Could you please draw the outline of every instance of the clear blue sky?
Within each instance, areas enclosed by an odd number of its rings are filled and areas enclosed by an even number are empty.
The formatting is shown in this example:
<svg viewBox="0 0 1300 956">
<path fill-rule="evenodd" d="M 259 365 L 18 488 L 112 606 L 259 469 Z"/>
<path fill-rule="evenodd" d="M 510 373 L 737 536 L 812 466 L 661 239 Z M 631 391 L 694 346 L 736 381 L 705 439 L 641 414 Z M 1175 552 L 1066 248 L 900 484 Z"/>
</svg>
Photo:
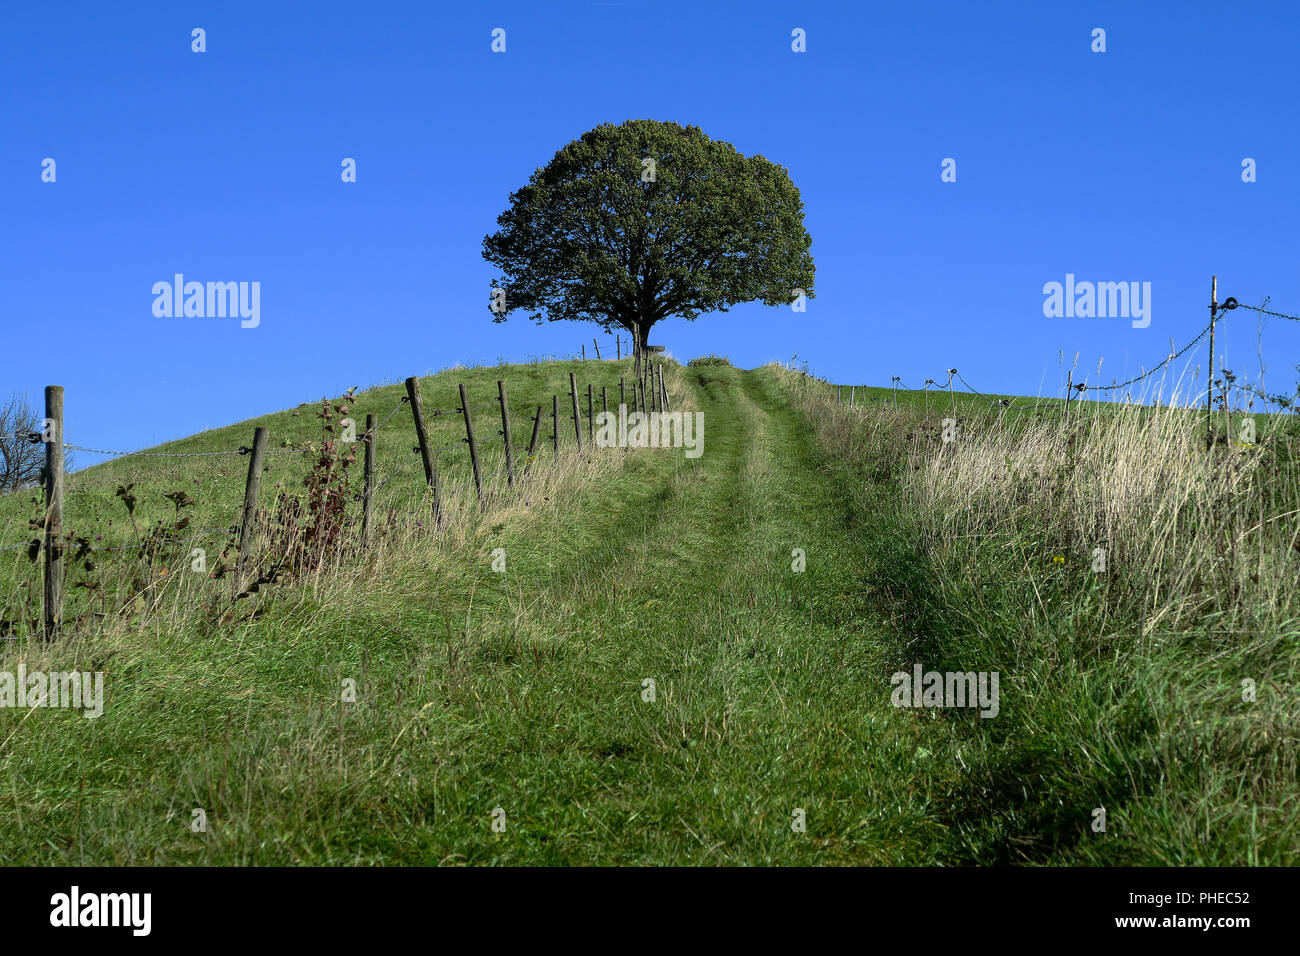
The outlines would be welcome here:
<svg viewBox="0 0 1300 956">
<path fill-rule="evenodd" d="M 67 387 L 68 441 L 132 449 L 343 390 L 449 366 L 575 353 L 594 329 L 575 323 L 493 325 L 486 307 L 492 270 L 479 253 L 509 195 L 565 144 L 596 124 L 643 117 L 681 122 L 787 167 L 805 202 L 819 293 L 804 315 L 757 305 L 658 326 L 651 337 L 681 359 L 716 351 L 747 367 L 797 354 L 831 380 L 887 385 L 892 374 L 914 388 L 954 364 L 981 391 L 1055 394 L 1064 380 L 1059 349 L 1091 375 L 1102 356 L 1105 382 L 1155 362 L 1206 324 L 1210 274 L 1219 274 L 1219 293 L 1299 314 L 1300 16 L 1296 3 L 1014 3 L 708 2 L 248 3 L 7 4 L 0 48 L 0 268 L 8 352 L 0 393 Z M 236 319 L 154 318 L 152 285 L 179 272 L 194 280 L 261 282 L 261 325 L 243 330 Z M 1081 280 L 1152 282 L 1152 324 L 1143 330 L 1120 318 L 1044 318 L 1042 285 L 1070 273 Z M 1300 357 L 1300 324 L 1271 319 L 1263 331 L 1269 390 L 1290 389 Z M 1238 310 L 1221 337 L 1234 370 L 1256 375 L 1256 316 Z M 358 160 L 358 183 L 340 182 L 342 157 Z M 507 29 L 507 53 L 490 52 L 492 28 Z M 207 30 L 207 53 L 191 53 L 191 28 Z M 939 181 L 943 158 L 957 160 L 957 183 Z M 1241 182 L 1242 158 L 1256 159 L 1258 182 Z M 790 51 L 793 28 L 807 30 L 807 53 Z M 43 158 L 57 160 L 57 183 L 41 182 Z M 1106 29 L 1107 53 L 1090 51 L 1095 27 Z"/>
</svg>

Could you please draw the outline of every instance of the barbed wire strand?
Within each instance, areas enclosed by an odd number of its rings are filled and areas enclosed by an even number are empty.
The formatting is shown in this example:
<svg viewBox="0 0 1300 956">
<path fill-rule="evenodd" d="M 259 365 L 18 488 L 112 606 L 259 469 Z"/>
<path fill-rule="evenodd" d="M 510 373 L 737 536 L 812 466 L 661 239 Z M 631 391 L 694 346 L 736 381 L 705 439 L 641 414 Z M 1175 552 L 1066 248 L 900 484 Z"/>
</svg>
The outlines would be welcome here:
<svg viewBox="0 0 1300 956">
<path fill-rule="evenodd" d="M 381 428 L 410 400 L 404 395 L 385 418 L 374 426 L 375 433 Z M 362 435 L 368 435 L 372 433 L 368 431 Z"/>
<path fill-rule="evenodd" d="M 75 444 L 64 442 L 63 448 L 90 453 L 121 457 L 154 457 L 177 458 L 210 457 L 232 455 L 243 455 L 248 453 L 248 449 L 242 447 L 238 450 L 207 452 L 181 453 L 109 450 L 92 448 Z"/>
<path fill-rule="evenodd" d="M 1212 325 L 1208 324 L 1197 336 L 1181 349 L 1167 357 L 1151 369 L 1125 382 L 1106 386 L 1091 386 L 1084 383 L 1076 384 L 1075 389 L 1081 392 L 1090 391 L 1112 391 L 1125 388 L 1147 378 L 1184 354 L 1198 343 L 1210 330 Z"/>
<path fill-rule="evenodd" d="M 1221 307 L 1221 311 L 1231 310 L 1238 308 L 1242 308 L 1268 315 L 1294 321 L 1300 321 L 1300 316 L 1291 315 L 1269 310 L 1259 307 L 1247 305 L 1243 303 L 1238 302 L 1230 296 Z"/>
<path fill-rule="evenodd" d="M 1193 348 L 1210 330 L 1212 324 L 1207 324 L 1196 337 L 1176 352 L 1171 354 L 1155 366 L 1139 375 L 1124 382 L 1107 386 L 1098 386 L 1079 383 L 1073 386 L 1076 391 L 1082 393 L 1088 391 L 1113 391 L 1128 387 L 1149 377 Z M 969 392 L 981 398 L 989 398 L 988 395 L 977 390 L 955 368 L 949 370 L 949 385 L 954 375 Z M 1254 307 L 1239 305 L 1233 307 L 1248 308 L 1284 318 L 1300 320 L 1300 317 L 1290 316 L 1280 313 L 1274 313 Z M 1019 410 L 1034 410 L 1049 404 L 1041 401 L 1035 406 L 1029 407 L 1010 404 L 1002 406 L 1015 408 Z M 901 377 L 893 376 L 890 381 L 902 384 Z M 1064 398 L 1054 398 L 1050 401 L 1068 401 L 1068 396 Z M 1222 321 L 1222 316 L 1217 316 L 1216 321 Z"/>
</svg>

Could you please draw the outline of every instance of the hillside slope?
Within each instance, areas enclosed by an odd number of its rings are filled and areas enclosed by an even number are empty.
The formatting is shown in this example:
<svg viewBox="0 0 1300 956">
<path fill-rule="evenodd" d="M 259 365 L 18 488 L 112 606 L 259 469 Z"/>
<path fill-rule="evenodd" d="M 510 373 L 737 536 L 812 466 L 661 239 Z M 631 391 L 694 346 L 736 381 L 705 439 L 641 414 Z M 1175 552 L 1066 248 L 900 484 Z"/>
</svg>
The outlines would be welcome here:
<svg viewBox="0 0 1300 956">
<path fill-rule="evenodd" d="M 36 644 L 10 645 L 5 664 L 105 670 L 105 716 L 95 721 L 65 711 L 0 712 L 0 770 L 11 796 L 0 803 L 3 862 L 207 863 L 508 862 L 919 862 L 927 858 L 936 835 L 915 780 L 896 771 L 912 759 L 911 734 L 880 699 L 864 707 L 859 685 L 879 663 L 854 578 L 865 572 L 841 530 L 846 515 L 836 489 L 817 472 L 809 439 L 766 371 L 683 370 L 684 403 L 705 413 L 704 456 L 689 460 L 681 449 L 608 450 L 587 456 L 590 478 L 565 491 L 563 506 L 530 501 L 495 520 L 466 522 L 440 540 L 414 539 L 369 576 L 264 594 L 254 613 L 151 619 L 112 637 L 44 651 Z M 108 511 L 117 470 L 139 465 L 113 462 L 84 491 Z M 546 367 L 542 393 L 564 382 L 564 370 Z M 795 547 L 808 551 L 807 573 L 790 570 Z M 357 703 L 340 703 L 341 682 L 357 682 Z M 505 549 L 506 574 L 490 569 L 495 548 Z M 208 832 L 192 832 L 193 810 L 203 809 Z M 796 809 L 807 814 L 807 834 L 791 830 Z M 504 812 L 505 833 L 492 829 L 495 808 Z M 380 412 L 394 395 L 370 396 Z M 568 450 L 562 470 L 581 463 Z"/>
<path fill-rule="evenodd" d="M 560 459 L 540 453 L 528 480 L 512 492 L 494 478 L 483 513 L 475 505 L 463 449 L 453 449 L 445 525 L 434 534 L 410 449 L 409 408 L 380 433 L 381 460 L 396 489 L 379 542 L 324 569 L 222 604 L 208 592 L 221 583 L 172 573 L 158 597 L 95 630 L 93 593 L 79 639 L 51 647 L 13 641 L 0 650 L 0 670 L 82 668 L 105 671 L 105 715 L 93 721 L 68 711 L 0 709 L 0 863 L 203 864 L 893 864 L 1230 860 L 1253 830 L 1216 845 L 1183 833 L 1189 801 L 1219 799 L 1237 764 L 1218 753 L 1207 792 L 1161 788 L 1190 734 L 1156 699 L 1112 694 L 1131 674 L 1153 689 L 1170 685 L 1169 658 L 1110 661 L 1106 685 L 1097 685 L 1091 624 L 1079 625 L 1064 582 L 1041 592 L 1035 576 L 1001 568 L 955 602 L 898 498 L 896 449 L 915 437 L 861 414 L 859 436 L 793 393 L 794 372 L 669 365 L 675 408 L 704 413 L 703 456 L 688 458 L 683 449 L 577 449 L 562 410 Z M 446 372 L 422 383 L 440 438 L 456 444 L 455 382 L 468 381 L 472 401 L 510 381 L 519 461 L 531 430 L 521 411 L 566 391 L 569 371 L 615 391 L 627 363 L 550 363 Z M 1004 676 L 1003 720 L 982 720 L 976 712 L 893 707 L 889 675 L 911 662 L 1018 671 Z M 76 475 L 72 490 L 109 511 L 115 483 L 145 475 L 139 458 Z M 196 525 L 231 512 L 243 475 L 231 471 Z M 401 394 L 395 386 L 358 396 L 352 414 L 387 414 Z M 1078 762 L 1076 733 L 1106 735 L 1105 766 Z M 319 430 L 306 408 L 269 418 L 273 434 Z M 1260 856 L 1284 860 L 1295 815 L 1287 811 Z M 1087 823 L 1098 798 L 1111 810 L 1113 838 L 1094 840 Z M 1000 634 L 1023 624 L 1044 633 L 1008 651 Z M 21 594 L 25 558 L 8 555 L 9 594 Z M 210 459 L 181 459 L 165 478 L 181 482 Z M 197 450 L 235 441 L 248 427 L 193 440 Z M 1168 720 L 1173 757 L 1150 727 Z M 171 509 L 155 487 L 148 508 Z"/>
</svg>

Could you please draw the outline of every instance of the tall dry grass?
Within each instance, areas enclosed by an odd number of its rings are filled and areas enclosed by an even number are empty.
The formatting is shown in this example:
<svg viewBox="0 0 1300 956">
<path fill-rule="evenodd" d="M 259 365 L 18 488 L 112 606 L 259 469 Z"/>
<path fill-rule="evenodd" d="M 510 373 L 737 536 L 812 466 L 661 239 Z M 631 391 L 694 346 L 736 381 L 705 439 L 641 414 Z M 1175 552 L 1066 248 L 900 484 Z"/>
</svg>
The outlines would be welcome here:
<svg viewBox="0 0 1300 956">
<path fill-rule="evenodd" d="M 1218 445 L 1207 453 L 1203 415 L 1175 405 L 1156 407 L 1087 405 L 1073 407 L 1072 414 L 1040 417 L 1014 426 L 1003 420 L 970 422 L 952 442 L 910 444 L 904 488 L 926 521 L 929 542 L 941 551 L 960 554 L 974 536 L 1014 534 L 1028 555 L 1065 557 L 1074 562 L 1117 567 L 1144 581 L 1139 602 L 1145 626 L 1188 627 L 1208 614 L 1238 630 L 1275 629 L 1295 617 L 1294 583 L 1300 576 L 1295 503 L 1300 500 L 1300 480 L 1290 458 L 1295 439 L 1280 421 L 1267 422 L 1257 444 Z"/>
<path fill-rule="evenodd" d="M 864 545 L 878 559 L 887 594 L 898 599 L 892 568 L 912 568 L 900 600 L 900 663 L 922 655 L 929 666 L 1002 671 L 1003 715 L 962 735 L 978 796 L 954 812 L 953 826 L 967 829 L 975 859 L 1180 864 L 1294 862 L 1300 839 L 1300 724 L 1293 688 L 1300 679 L 1300 622 L 1294 586 L 1300 578 L 1300 432 L 1288 417 L 1215 411 L 1212 442 L 1207 449 L 1206 413 L 1172 403 L 1148 406 L 1085 402 L 1025 413 L 972 397 L 932 397 L 928 415 L 918 396 L 837 404 L 827 384 L 786 370 L 781 377 L 835 462 L 862 479 L 854 495 L 879 538 Z M 1089 829 L 1089 815 L 1102 806 L 1110 811 L 1109 840 Z M 1244 418 L 1253 418 L 1256 441 L 1242 443 Z M 1014 815 L 1015 825 L 989 823 L 1001 812 Z M 958 424 L 944 441 L 944 418 Z"/>
</svg>

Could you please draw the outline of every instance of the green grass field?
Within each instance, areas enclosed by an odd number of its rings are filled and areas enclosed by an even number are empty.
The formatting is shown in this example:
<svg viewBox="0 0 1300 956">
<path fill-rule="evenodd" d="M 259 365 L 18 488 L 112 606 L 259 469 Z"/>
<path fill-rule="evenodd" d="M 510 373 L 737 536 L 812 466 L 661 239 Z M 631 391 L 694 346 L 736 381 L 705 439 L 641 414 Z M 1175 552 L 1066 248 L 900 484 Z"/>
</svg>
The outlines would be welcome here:
<svg viewBox="0 0 1300 956">
<path fill-rule="evenodd" d="M 150 564 L 134 550 L 93 551 L 68 572 L 67 640 L 0 643 L 0 669 L 104 671 L 104 716 L 93 720 L 63 709 L 0 710 L 0 864 L 1169 864 L 1294 862 L 1300 835 L 1296 758 L 1297 617 L 1290 593 L 1237 593 L 1213 606 L 1191 596 L 1223 587 L 1180 577 L 1174 605 L 1137 585 L 1153 576 L 1120 546 L 1107 576 L 1087 572 L 1087 535 L 1041 522 L 1032 500 L 955 528 L 979 501 L 952 498 L 934 440 L 949 397 L 877 391 L 850 411 L 824 386 L 781 368 L 667 367 L 676 408 L 704 412 L 704 455 L 689 460 L 680 449 L 576 449 L 565 409 L 570 374 L 615 398 L 626 360 L 450 370 L 422 381 L 448 488 L 445 526 L 433 530 L 407 407 L 379 431 L 380 519 L 373 545 L 236 599 L 230 580 L 190 571 L 191 548 L 229 548 L 248 458 L 120 459 L 70 476 L 66 524 L 98 548 L 126 548 L 177 511 L 164 494 L 183 490 L 195 499 L 189 528 Z M 464 381 L 472 403 L 491 403 L 498 377 L 509 383 L 516 460 L 522 463 L 536 405 L 545 403 L 541 453 L 519 489 L 504 488 L 495 404 L 474 414 L 491 480 L 486 510 L 475 507 L 455 386 Z M 220 451 L 250 443 L 253 425 L 268 425 L 274 450 L 262 500 L 297 487 L 311 460 L 290 447 L 322 436 L 311 405 L 178 441 L 166 451 Z M 912 667 L 1002 672 L 1000 715 L 892 706 L 890 675 Z M 6 632 L 21 637 L 39 624 L 39 566 L 16 550 L 0 554 L 0 595 Z M 1295 524 L 1262 522 L 1257 536 L 1245 516 L 1238 548 L 1260 547 L 1256 578 L 1267 583 L 1295 570 L 1295 554 L 1278 551 Z M 30 491 L 0 499 L 0 545 L 24 541 L 40 507 Z M 348 406 L 351 418 L 388 415 L 405 392 L 399 384 L 362 391 Z M 998 429 L 985 401 L 961 396 L 957 414 L 979 440 Z M 561 459 L 551 461 L 549 410 L 560 393 Z M 136 529 L 114 491 L 134 482 Z M 1257 680 L 1258 702 L 1241 702 L 1241 678 Z M 1292 447 L 1282 425 L 1261 454 Z M 1275 482 L 1294 492 L 1294 469 L 1286 458 Z M 1107 831 L 1094 832 L 1095 808 L 1106 808 Z"/>
</svg>

